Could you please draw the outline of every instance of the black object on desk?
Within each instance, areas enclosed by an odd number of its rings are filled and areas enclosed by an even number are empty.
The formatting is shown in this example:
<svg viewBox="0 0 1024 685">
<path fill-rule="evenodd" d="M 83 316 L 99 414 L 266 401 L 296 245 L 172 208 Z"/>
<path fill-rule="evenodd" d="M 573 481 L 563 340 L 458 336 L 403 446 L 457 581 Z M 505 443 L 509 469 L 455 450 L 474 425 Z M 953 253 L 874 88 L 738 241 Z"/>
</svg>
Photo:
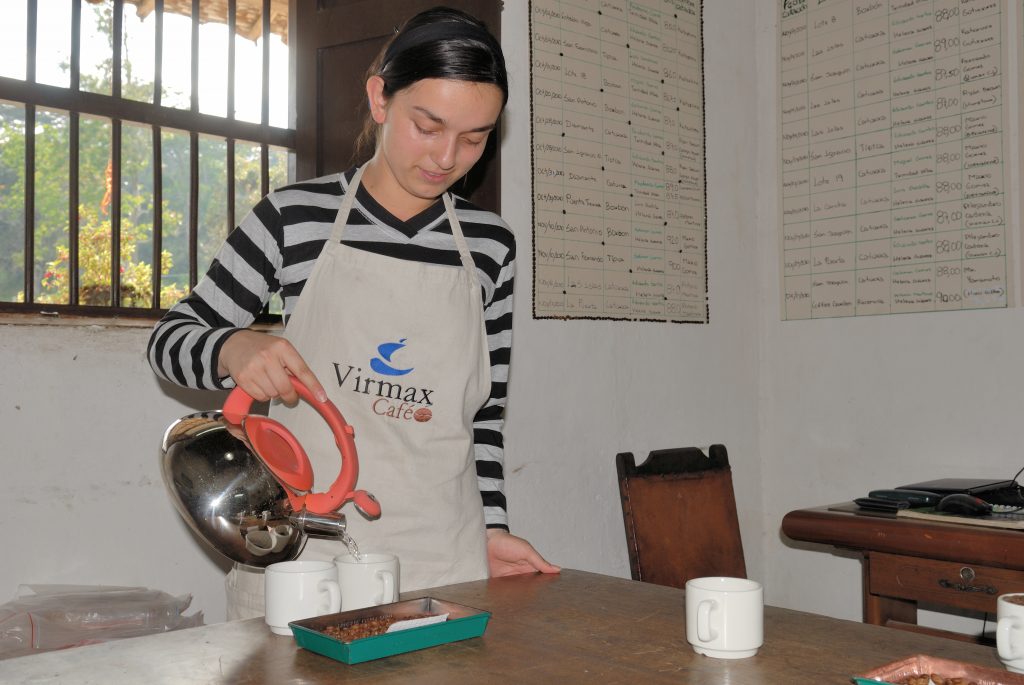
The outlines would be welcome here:
<svg viewBox="0 0 1024 685">
<path fill-rule="evenodd" d="M 890 512 L 896 512 L 902 509 L 906 509 L 910 507 L 909 503 L 903 500 L 885 499 L 871 496 L 854 499 L 854 503 L 860 508 L 871 511 Z"/>
<path fill-rule="evenodd" d="M 973 517 L 986 516 L 992 513 L 993 509 L 993 505 L 977 497 L 964 493 L 953 493 L 943 497 L 939 502 L 935 509 L 938 512 L 949 513 L 964 516 Z"/>
<path fill-rule="evenodd" d="M 869 497 L 872 498 L 906 502 L 911 507 L 936 506 L 942 497 L 936 493 L 927 491 L 907 489 L 881 489 L 879 490 L 873 490 L 869 493 Z"/>
<path fill-rule="evenodd" d="M 1024 507 L 1024 494 L 1015 480 L 978 479 L 974 478 L 945 478 L 901 486 L 898 489 L 912 489 L 933 492 L 941 496 L 960 493 L 971 495 L 982 499 L 991 504 Z"/>
</svg>

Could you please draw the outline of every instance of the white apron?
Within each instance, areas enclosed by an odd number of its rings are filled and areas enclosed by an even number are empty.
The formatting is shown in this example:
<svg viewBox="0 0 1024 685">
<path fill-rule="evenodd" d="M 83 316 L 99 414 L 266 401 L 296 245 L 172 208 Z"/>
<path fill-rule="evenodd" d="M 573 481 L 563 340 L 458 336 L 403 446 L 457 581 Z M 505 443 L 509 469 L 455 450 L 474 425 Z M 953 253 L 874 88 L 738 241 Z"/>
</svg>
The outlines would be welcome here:
<svg viewBox="0 0 1024 685">
<path fill-rule="evenodd" d="M 488 574 L 483 509 L 476 475 L 473 442 L 473 418 L 490 394 L 490 366 L 480 287 L 475 267 L 448 193 L 442 197 L 464 268 L 420 263 L 380 255 L 343 245 L 341 241 L 363 172 L 360 167 L 350 183 L 329 238 L 299 298 L 285 332 L 354 429 L 359 465 L 357 486 L 378 498 L 383 515 L 369 522 L 349 503 L 343 507 L 349 531 L 362 552 L 390 552 L 399 556 L 401 592 L 485 578 Z M 302 402 L 292 410 L 276 402 L 269 413 L 294 433 L 309 456 L 314 472 L 314 491 L 325 491 L 340 473 L 340 454 L 324 421 L 310 406 Z M 236 565 L 227 578 L 229 620 L 263 615 L 262 570 Z M 300 559 L 330 559 L 346 551 L 341 541 L 309 538 Z"/>
</svg>

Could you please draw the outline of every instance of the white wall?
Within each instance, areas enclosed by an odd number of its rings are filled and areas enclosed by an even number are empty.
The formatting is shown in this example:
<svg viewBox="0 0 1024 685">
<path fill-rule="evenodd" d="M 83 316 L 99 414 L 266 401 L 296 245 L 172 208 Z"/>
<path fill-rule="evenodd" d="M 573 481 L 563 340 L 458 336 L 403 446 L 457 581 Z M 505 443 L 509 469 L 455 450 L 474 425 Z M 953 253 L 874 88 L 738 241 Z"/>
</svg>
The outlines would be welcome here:
<svg viewBox="0 0 1024 685">
<path fill-rule="evenodd" d="M 158 456 L 162 432 L 174 419 L 197 409 L 218 407 L 224 394 L 189 391 L 159 383 L 143 357 L 149 329 L 120 327 L 0 326 L 0 386 L 0 501 L 4 502 L 4 542 L 0 556 L 0 603 L 10 600 L 20 584 L 45 583 L 143 585 L 178 595 L 191 593 L 194 597 L 192 609 L 202 609 L 208 621 L 223 620 L 224 602 L 219 561 L 205 555 L 173 508 L 160 476 Z"/>
<path fill-rule="evenodd" d="M 762 468 L 756 452 L 757 432 L 756 380 L 757 328 L 755 289 L 755 194 L 735 191 L 756 186 L 755 166 L 747 160 L 756 148 L 753 108 L 735 105 L 755 91 L 754 65 L 749 56 L 728 48 L 744 34 L 753 37 L 753 19 L 742 0 L 706 3 L 707 111 L 710 325 L 534 320 L 531 314 L 531 257 L 528 101 L 520 95 L 528 91 L 528 39 L 526 2 L 505 2 L 502 41 L 511 70 L 511 88 L 519 97 L 510 102 L 505 123 L 508 139 L 503 149 L 503 216 L 516 230 L 520 252 L 506 438 L 507 454 L 506 474 L 511 525 L 554 561 L 562 565 L 630 577 L 614 463 L 615 453 L 631 450 L 640 462 L 653 449 L 724 442 L 730 452 L 749 572 L 757 578 L 762 573 L 760 480 Z"/>
<path fill-rule="evenodd" d="M 871 490 L 947 476 L 1011 478 L 1024 463 L 1024 425 L 1019 418 L 1024 377 L 1020 342 L 1024 337 L 1024 319 L 1020 308 L 788 322 L 781 321 L 779 298 L 777 116 L 777 30 L 774 3 L 757 3 L 758 99 L 757 159 L 759 188 L 758 240 L 760 435 L 766 541 L 764 556 L 772 561 L 765 576 L 768 602 L 854 620 L 861 619 L 860 588 L 860 564 L 855 557 L 823 547 L 782 541 L 777 524 L 790 509 L 850 500 Z M 980 633 L 981 620 L 922 612 L 922 624 Z M 1016 175 L 1006 180 L 1008 198 L 1018 201 Z M 1019 143 L 1016 130 L 1007 125 L 1015 155 Z M 1011 79 L 1010 103 L 1016 103 L 1016 79 Z M 1014 210 L 1007 225 L 1017 226 Z M 1014 228 L 1013 245 L 1020 245 Z"/>
</svg>

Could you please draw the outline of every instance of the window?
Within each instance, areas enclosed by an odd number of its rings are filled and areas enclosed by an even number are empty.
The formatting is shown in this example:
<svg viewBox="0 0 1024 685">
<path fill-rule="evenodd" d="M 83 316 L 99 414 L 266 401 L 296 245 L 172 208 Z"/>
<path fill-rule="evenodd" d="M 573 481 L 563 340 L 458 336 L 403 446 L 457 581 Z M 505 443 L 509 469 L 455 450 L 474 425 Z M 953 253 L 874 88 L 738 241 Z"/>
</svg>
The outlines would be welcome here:
<svg viewBox="0 0 1024 685">
<path fill-rule="evenodd" d="M 155 317 L 191 290 L 231 228 L 271 188 L 285 184 L 292 176 L 295 133 L 291 126 L 288 34 L 289 0 L 6 0 L 0 25 L 0 312 L 53 312 L 81 315 Z"/>
</svg>

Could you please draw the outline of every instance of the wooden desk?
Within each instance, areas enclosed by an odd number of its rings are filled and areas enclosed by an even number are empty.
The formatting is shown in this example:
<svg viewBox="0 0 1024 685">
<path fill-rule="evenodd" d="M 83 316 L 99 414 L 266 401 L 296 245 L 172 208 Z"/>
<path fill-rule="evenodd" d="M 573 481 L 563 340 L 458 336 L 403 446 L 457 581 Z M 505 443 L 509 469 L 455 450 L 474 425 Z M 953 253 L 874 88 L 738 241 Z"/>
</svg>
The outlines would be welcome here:
<svg viewBox="0 0 1024 685">
<path fill-rule="evenodd" d="M 755 657 L 732 661 L 696 655 L 685 639 L 683 590 L 566 569 L 560 576 L 529 575 L 449 586 L 424 593 L 404 594 L 403 599 L 428 594 L 493 612 L 484 637 L 350 666 L 298 648 L 292 638 L 273 635 L 260 619 L 220 624 L 0 661 L 0 682 L 35 683 L 190 683 L 330 683 L 356 681 L 364 685 L 387 683 L 451 685 L 489 683 L 661 683 L 771 685 L 817 685 L 848 682 L 848 677 L 917 653 L 1001 668 L 992 648 L 772 607 L 765 609 L 765 644 Z"/>
<path fill-rule="evenodd" d="M 963 639 L 973 639 L 962 635 L 917 626 L 917 603 L 926 602 L 951 607 L 995 614 L 998 595 L 1010 592 L 1024 592 L 1024 531 L 911 519 L 888 514 L 859 513 L 852 503 L 789 512 L 783 519 L 782 532 L 793 540 L 825 544 L 859 552 L 863 558 L 863 620 L 867 623 L 927 632 Z"/>
</svg>

